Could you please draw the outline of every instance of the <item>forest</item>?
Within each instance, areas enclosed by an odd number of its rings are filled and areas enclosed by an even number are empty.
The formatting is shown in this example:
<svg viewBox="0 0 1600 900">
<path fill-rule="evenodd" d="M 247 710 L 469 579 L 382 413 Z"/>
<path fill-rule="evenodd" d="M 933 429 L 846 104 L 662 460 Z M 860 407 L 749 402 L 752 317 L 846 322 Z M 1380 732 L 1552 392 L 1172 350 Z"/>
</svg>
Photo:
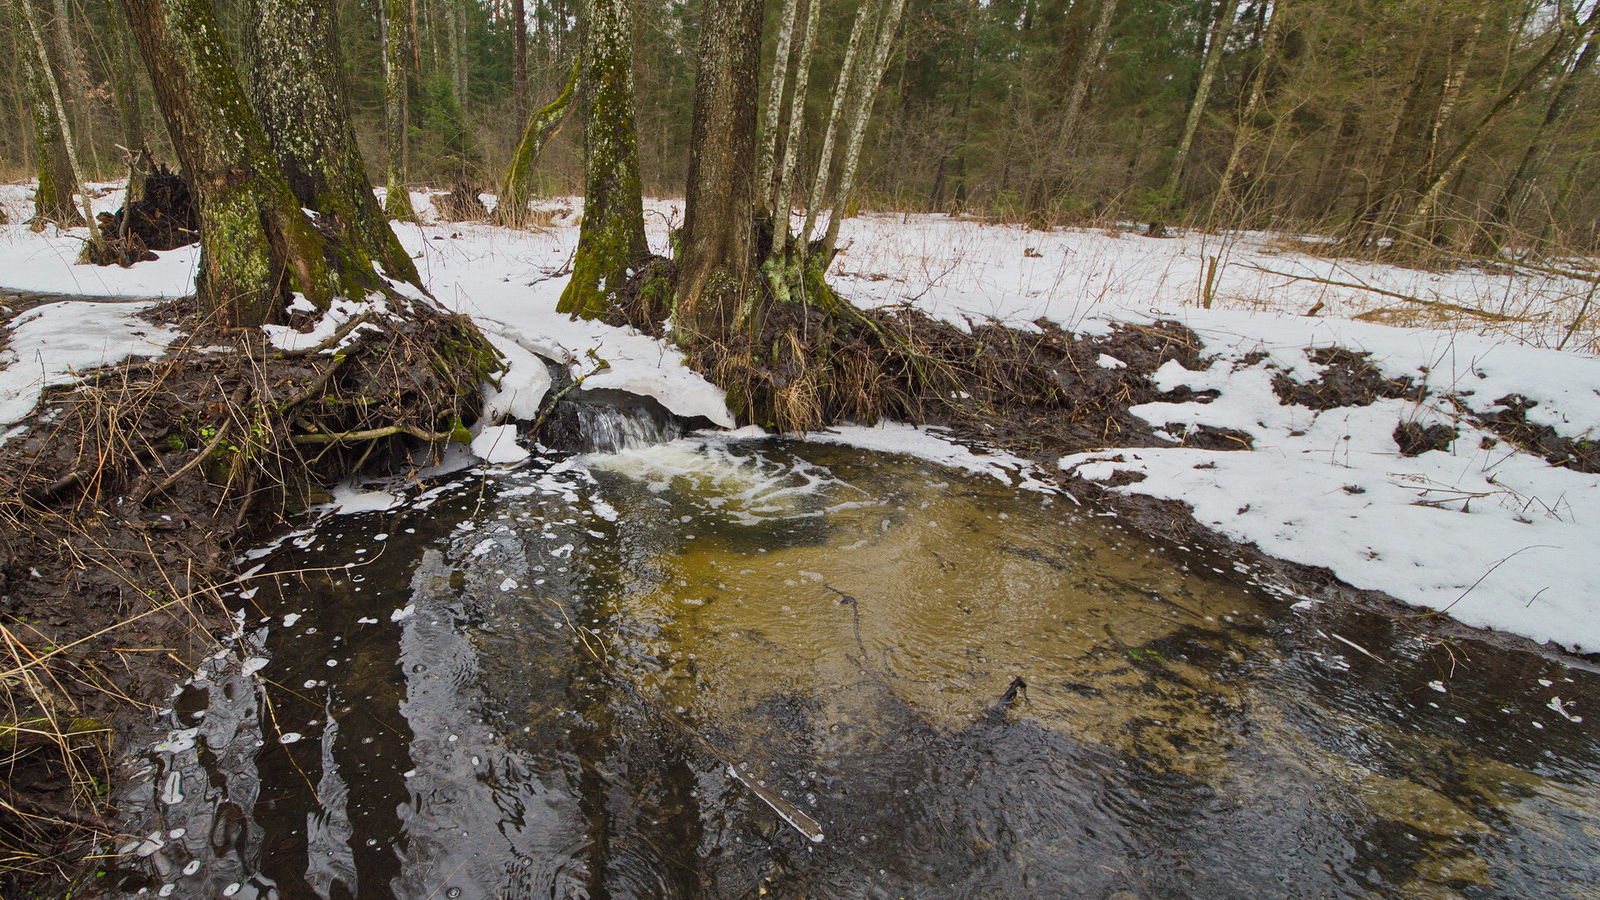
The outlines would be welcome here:
<svg viewBox="0 0 1600 900">
<path fill-rule="evenodd" d="M 1309 231 L 1338 238 L 1353 251 L 1372 250 L 1402 235 L 1456 251 L 1490 256 L 1504 248 L 1588 252 L 1595 246 L 1594 12 L 1569 0 L 1003 0 L 987 3 L 909 0 L 900 14 L 873 107 L 852 206 L 899 211 L 955 211 L 1036 225 L 1137 220 Z M 530 114 L 560 95 L 579 52 L 585 12 L 575 0 L 490 3 L 424 0 L 401 5 L 340 1 L 328 12 L 345 73 L 352 122 L 368 165 L 406 183 L 497 189 Z M 149 147 L 158 159 L 173 159 L 121 8 L 95 0 L 34 3 L 86 179 L 125 175 L 125 148 Z M 628 54 L 633 69 L 641 186 L 650 197 L 683 194 L 703 4 L 639 2 L 630 7 Z M 765 3 L 761 71 L 770 86 L 780 49 L 787 75 L 807 47 L 801 172 L 811 179 L 858 7 L 846 0 L 831 7 Z M 26 35 L 8 20 L 8 51 L 0 61 L 0 173 L 15 177 L 40 171 L 50 125 L 33 122 Z M 582 193 L 581 129 L 565 128 L 552 140 L 530 175 L 535 194 Z M 215 15 L 242 72 L 256 64 L 246 3 L 220 0 Z M 404 139 L 385 137 L 398 115 Z"/>
<path fill-rule="evenodd" d="M 1600 0 L 0 0 L 0 895 L 8 897 L 532 897 L 1537 896 L 1600 884 L 1600 658 L 1600 170 Z"/>
</svg>

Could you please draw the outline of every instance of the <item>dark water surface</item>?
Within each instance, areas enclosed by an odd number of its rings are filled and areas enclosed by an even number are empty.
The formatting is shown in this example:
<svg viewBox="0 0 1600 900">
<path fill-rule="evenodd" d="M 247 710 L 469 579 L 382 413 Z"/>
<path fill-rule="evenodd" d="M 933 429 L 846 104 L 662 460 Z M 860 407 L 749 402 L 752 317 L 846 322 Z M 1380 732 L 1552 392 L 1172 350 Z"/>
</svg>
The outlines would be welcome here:
<svg viewBox="0 0 1600 900">
<path fill-rule="evenodd" d="M 461 478 L 395 510 L 334 517 L 259 561 L 273 571 L 306 570 L 243 599 L 242 640 L 174 698 L 168 739 L 147 753 L 125 804 L 142 840 L 110 875 L 129 893 L 186 897 L 701 897 L 1596 896 L 1600 875 L 1600 678 L 1536 655 L 1422 637 L 1404 622 L 1289 599 L 1259 587 L 1236 562 L 1150 541 L 1095 508 L 903 458 L 800 443 L 689 438 L 664 445 Z M 816 843 L 779 811 L 823 831 Z"/>
</svg>

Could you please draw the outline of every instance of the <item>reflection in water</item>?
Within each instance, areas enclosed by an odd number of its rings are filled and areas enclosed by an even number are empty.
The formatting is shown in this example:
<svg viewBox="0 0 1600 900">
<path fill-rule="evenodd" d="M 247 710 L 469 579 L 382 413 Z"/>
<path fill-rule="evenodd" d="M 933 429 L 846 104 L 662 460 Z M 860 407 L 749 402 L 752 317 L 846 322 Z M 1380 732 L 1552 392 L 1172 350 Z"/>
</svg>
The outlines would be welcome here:
<svg viewBox="0 0 1600 900">
<path fill-rule="evenodd" d="M 1466 642 L 1444 647 L 1394 620 L 1320 607 L 1304 609 L 1251 584 L 1243 566 L 1195 550 L 1158 545 L 1089 508 L 892 457 L 785 442 L 683 439 L 667 444 L 471 478 L 397 514 L 342 517 L 268 559 L 275 570 L 318 569 L 255 597 L 263 627 L 227 658 L 174 701 L 173 734 L 128 803 L 144 837 L 120 874 L 123 889 L 181 896 L 456 897 L 878 896 L 1528 894 L 1584 895 L 1600 877 L 1600 759 L 1593 729 L 1551 711 L 1552 695 L 1587 712 L 1600 697 L 1595 676 L 1537 657 Z M 773 811 L 776 806 L 816 819 L 827 838 L 815 844 Z"/>
</svg>

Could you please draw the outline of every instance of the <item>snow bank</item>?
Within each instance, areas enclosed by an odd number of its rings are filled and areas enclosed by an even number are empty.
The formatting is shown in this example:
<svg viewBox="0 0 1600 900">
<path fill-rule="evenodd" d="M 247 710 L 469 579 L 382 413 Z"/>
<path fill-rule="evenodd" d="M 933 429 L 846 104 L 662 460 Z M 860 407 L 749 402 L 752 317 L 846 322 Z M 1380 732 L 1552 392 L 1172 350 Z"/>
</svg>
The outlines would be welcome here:
<svg viewBox="0 0 1600 900">
<path fill-rule="evenodd" d="M 1600 422 L 1600 360 L 1432 331 L 1395 329 L 1361 323 L 1192 309 L 1177 317 L 1197 332 L 1216 359 L 1208 371 L 1189 372 L 1173 361 L 1157 373 L 1158 387 L 1220 391 L 1211 402 L 1147 403 L 1132 411 L 1176 439 L 1190 426 L 1216 426 L 1250 433 L 1254 452 L 1174 448 L 1107 451 L 1064 457 L 1062 468 L 1092 481 L 1131 471 L 1144 478 L 1116 490 L 1187 502 L 1208 527 L 1279 558 L 1328 568 L 1353 586 L 1384 591 L 1407 603 L 1448 612 L 1464 622 L 1591 650 L 1600 648 L 1600 571 L 1595 528 L 1600 521 L 1600 477 L 1552 466 L 1470 422 L 1471 413 L 1489 411 L 1497 399 L 1513 392 L 1540 402 L 1528 416 L 1549 422 L 1565 436 L 1596 435 Z M 1309 382 L 1322 373 L 1307 350 L 1330 345 L 1366 352 L 1387 377 L 1409 376 L 1429 392 L 1420 402 L 1392 399 L 1323 411 L 1281 403 L 1271 384 L 1278 372 Z M 1402 457 L 1392 435 L 1401 422 L 1450 425 L 1460 432 L 1449 450 Z"/>
</svg>

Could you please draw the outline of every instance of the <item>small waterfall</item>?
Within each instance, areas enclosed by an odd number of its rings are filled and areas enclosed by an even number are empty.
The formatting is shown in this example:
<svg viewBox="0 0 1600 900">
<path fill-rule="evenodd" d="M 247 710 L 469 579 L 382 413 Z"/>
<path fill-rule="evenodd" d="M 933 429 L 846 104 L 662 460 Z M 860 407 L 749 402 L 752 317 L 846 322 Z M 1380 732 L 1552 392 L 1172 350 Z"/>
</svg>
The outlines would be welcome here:
<svg viewBox="0 0 1600 900">
<path fill-rule="evenodd" d="M 615 453 L 623 450 L 668 442 L 686 433 L 680 422 L 658 404 L 645 398 L 629 397 L 633 402 L 622 403 L 577 401 L 572 404 L 579 439 L 585 452 Z"/>
</svg>

